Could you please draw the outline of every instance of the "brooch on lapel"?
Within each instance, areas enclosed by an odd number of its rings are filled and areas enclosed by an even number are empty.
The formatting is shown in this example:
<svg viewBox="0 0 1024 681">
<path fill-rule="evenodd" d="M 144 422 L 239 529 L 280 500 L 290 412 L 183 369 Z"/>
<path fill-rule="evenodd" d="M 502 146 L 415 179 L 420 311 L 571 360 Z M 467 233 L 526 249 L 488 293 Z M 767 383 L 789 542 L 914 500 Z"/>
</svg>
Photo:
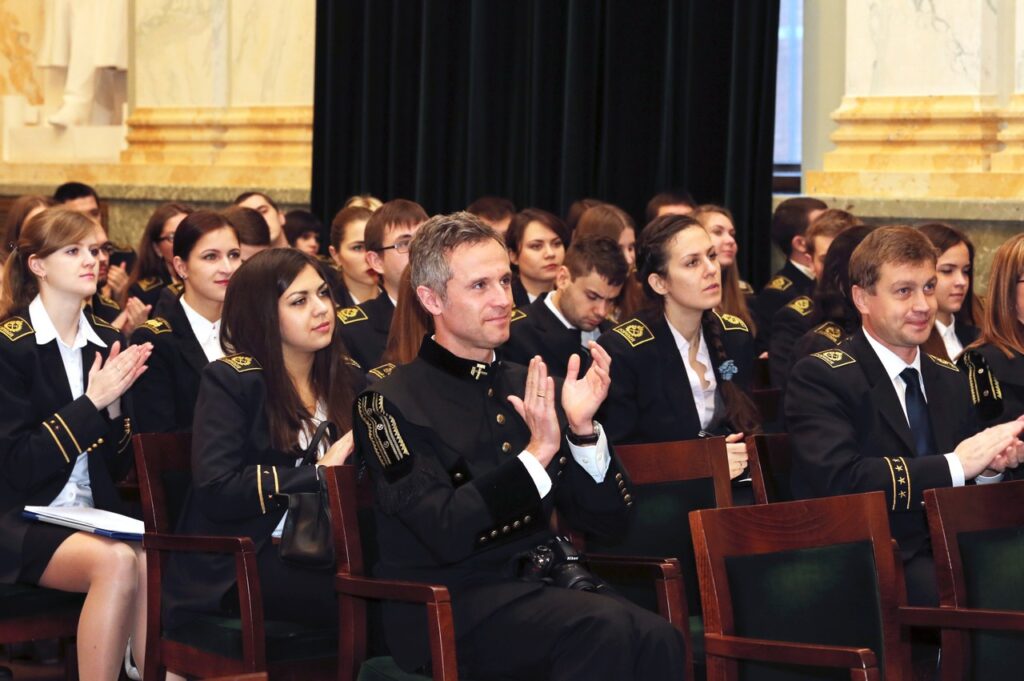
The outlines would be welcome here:
<svg viewBox="0 0 1024 681">
<path fill-rule="evenodd" d="M 731 381 L 738 372 L 738 368 L 735 364 L 734 360 L 730 359 L 722 363 L 718 368 L 718 372 L 722 379 L 726 381 Z"/>
</svg>

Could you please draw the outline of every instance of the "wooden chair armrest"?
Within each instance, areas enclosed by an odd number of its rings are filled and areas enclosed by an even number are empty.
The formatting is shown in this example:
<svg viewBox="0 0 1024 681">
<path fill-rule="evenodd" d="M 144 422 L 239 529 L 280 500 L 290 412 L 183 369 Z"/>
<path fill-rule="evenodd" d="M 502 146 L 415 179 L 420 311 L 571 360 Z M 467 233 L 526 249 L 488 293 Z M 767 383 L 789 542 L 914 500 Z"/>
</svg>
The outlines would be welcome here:
<svg viewBox="0 0 1024 681">
<path fill-rule="evenodd" d="M 859 669 L 877 668 L 876 654 L 870 649 L 757 639 L 709 633 L 705 633 L 705 650 L 707 655 L 720 657 L 799 665 Z"/>
<path fill-rule="evenodd" d="M 450 604 L 450 596 L 447 588 L 443 586 L 416 582 L 370 578 L 339 574 L 336 578 L 335 583 L 336 589 L 339 593 L 366 599 L 391 600 L 428 604 Z"/>
<path fill-rule="evenodd" d="M 205 536 L 174 535 L 146 532 L 143 537 L 143 549 L 165 552 L 210 553 L 255 553 L 255 547 L 253 541 L 247 537 Z"/>
<path fill-rule="evenodd" d="M 610 578 L 655 579 L 681 579 L 681 568 L 677 559 L 673 558 L 625 556 L 606 554 L 586 554 L 585 559 L 587 566 L 600 576 L 606 575 Z"/>
<path fill-rule="evenodd" d="M 931 628 L 982 630 L 1024 631 L 1024 612 L 1014 611 L 989 610 L 966 608 L 956 608 L 945 606 L 937 608 L 902 606 L 899 610 L 899 618 L 901 623 L 908 626 Z"/>
</svg>

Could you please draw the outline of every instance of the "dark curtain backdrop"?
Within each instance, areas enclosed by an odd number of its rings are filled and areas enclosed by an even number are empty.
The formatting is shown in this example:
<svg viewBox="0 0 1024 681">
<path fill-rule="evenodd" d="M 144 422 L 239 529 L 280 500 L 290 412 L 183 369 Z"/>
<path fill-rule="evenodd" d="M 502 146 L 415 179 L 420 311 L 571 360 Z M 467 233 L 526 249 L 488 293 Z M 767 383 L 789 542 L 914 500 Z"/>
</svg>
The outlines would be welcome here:
<svg viewBox="0 0 1024 681">
<path fill-rule="evenodd" d="M 401 196 L 419 201 L 429 213 L 454 211 L 485 194 L 511 197 L 518 207 L 538 206 L 561 215 L 573 200 L 588 196 L 610 201 L 632 213 L 642 228 L 645 202 L 659 190 L 684 187 L 700 202 L 724 203 L 734 212 L 741 244 L 741 271 L 755 283 L 768 276 L 776 58 L 780 0 L 318 0 L 317 19 L 312 209 L 328 222 L 349 194 L 371 193 L 385 200 Z"/>
</svg>

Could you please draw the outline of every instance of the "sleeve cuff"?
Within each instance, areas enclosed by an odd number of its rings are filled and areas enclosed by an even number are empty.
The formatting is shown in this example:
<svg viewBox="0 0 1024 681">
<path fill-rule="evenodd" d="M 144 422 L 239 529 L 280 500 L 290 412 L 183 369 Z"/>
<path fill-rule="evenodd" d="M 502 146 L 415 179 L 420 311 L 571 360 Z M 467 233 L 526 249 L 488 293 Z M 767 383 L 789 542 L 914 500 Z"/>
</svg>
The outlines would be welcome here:
<svg viewBox="0 0 1024 681">
<path fill-rule="evenodd" d="M 997 483 L 1002 481 L 1004 477 L 1004 473 L 998 473 L 991 476 L 986 476 L 980 473 L 974 480 L 976 484 L 981 485 L 992 484 Z"/>
<path fill-rule="evenodd" d="M 610 456 L 608 442 L 603 426 L 599 433 L 598 442 L 591 446 L 578 446 L 567 441 L 571 453 L 576 462 L 599 484 L 603 482 L 610 465 Z"/>
<path fill-rule="evenodd" d="M 966 481 L 963 467 L 955 453 L 948 453 L 944 455 L 947 461 L 952 481 L 952 486 L 957 487 L 964 486 Z"/>
<path fill-rule="evenodd" d="M 517 455 L 534 483 L 537 489 L 539 496 L 543 499 L 550 491 L 552 487 L 551 479 L 545 469 L 536 458 L 533 454 L 526 450 Z"/>
</svg>

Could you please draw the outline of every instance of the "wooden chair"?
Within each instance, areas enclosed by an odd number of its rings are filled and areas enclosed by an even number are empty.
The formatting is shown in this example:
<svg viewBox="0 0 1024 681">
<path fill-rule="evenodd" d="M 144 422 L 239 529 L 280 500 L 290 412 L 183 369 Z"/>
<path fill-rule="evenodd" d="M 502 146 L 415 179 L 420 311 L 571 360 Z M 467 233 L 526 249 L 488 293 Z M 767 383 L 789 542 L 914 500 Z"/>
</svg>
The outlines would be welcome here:
<svg viewBox="0 0 1024 681">
<path fill-rule="evenodd" d="M 254 543 L 247 537 L 172 535 L 191 478 L 190 467 L 191 434 L 150 434 L 134 435 L 134 446 L 146 527 L 143 545 L 147 555 L 148 589 L 145 681 L 162 680 L 167 670 L 194 677 L 214 677 L 266 672 L 274 679 L 329 679 L 336 674 L 337 632 L 290 623 L 265 620 Z M 169 630 L 163 628 L 161 582 L 170 554 L 182 552 L 231 554 L 235 557 L 240 617 L 198 615 L 186 625 Z"/>
<path fill-rule="evenodd" d="M 382 579 L 369 577 L 364 555 L 364 543 L 373 541 L 373 495 L 370 480 L 358 481 L 358 470 L 355 466 L 345 465 L 326 468 L 338 572 L 336 579 L 340 616 L 338 681 L 351 681 L 356 678 L 393 679 L 425 679 L 429 677 L 403 673 L 389 656 L 367 659 L 367 602 L 388 600 L 419 603 L 425 606 L 434 681 L 453 681 L 457 679 L 455 639 L 450 596 L 447 587 L 423 583 Z"/>
<path fill-rule="evenodd" d="M 944 630 L 942 640 L 942 674 L 944 681 L 955 679 L 1000 679 L 1019 678 L 1021 655 L 1024 651 L 1024 550 L 1024 481 L 926 490 L 924 496 L 936 565 L 941 607 L 961 612 L 973 627 Z"/>
<path fill-rule="evenodd" d="M 794 500 L 791 488 L 790 478 L 792 465 L 788 434 L 760 434 L 746 437 L 746 442 L 755 503 L 760 504 Z"/>
<path fill-rule="evenodd" d="M 912 679 L 908 627 L 936 628 L 965 625 L 967 620 L 936 608 L 908 607 L 902 565 L 895 542 L 891 538 L 883 493 L 875 493 L 693 512 L 690 516 L 705 614 L 705 640 L 709 680 L 839 678 L 895 681 Z"/>
<path fill-rule="evenodd" d="M 724 437 L 671 442 L 616 446 L 615 451 L 631 482 L 631 494 L 634 505 L 630 526 L 625 536 L 615 542 L 592 537 L 574 537 L 574 541 L 598 567 L 593 571 L 607 580 L 627 598 L 649 609 L 661 612 L 659 601 L 670 597 L 654 596 L 650 580 L 624 582 L 612 574 L 606 574 L 600 566 L 614 558 L 628 558 L 640 562 L 646 557 L 656 557 L 660 560 L 673 559 L 678 561 L 682 579 L 682 600 L 675 594 L 675 619 L 669 618 L 684 633 L 687 643 L 687 667 L 692 670 L 694 662 L 703 665 L 703 625 L 700 597 L 687 516 L 694 509 L 732 506 L 733 501 L 728 461 Z"/>
</svg>

